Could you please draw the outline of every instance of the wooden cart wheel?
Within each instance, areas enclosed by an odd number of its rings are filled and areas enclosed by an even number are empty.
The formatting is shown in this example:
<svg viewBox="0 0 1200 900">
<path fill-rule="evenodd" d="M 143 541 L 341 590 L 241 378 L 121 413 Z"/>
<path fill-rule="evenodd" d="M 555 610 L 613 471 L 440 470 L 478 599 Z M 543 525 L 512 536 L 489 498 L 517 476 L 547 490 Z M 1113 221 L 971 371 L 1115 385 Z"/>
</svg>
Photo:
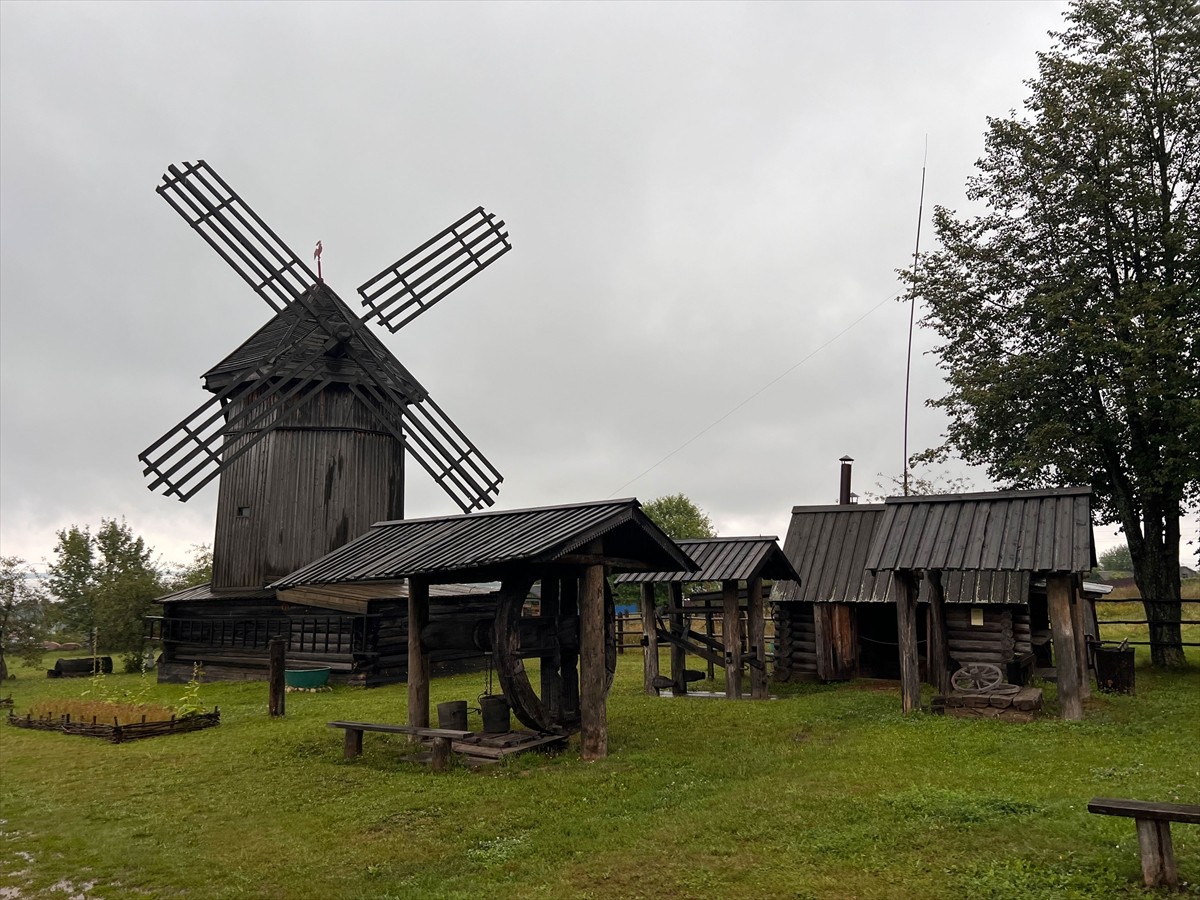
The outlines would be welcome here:
<svg viewBox="0 0 1200 900">
<path fill-rule="evenodd" d="M 525 602 L 534 583 L 532 578 L 503 581 L 497 608 L 492 643 L 498 677 L 504 694 L 514 714 L 526 727 L 543 732 L 564 732 L 577 730 L 579 726 L 578 681 L 579 620 L 577 615 L 562 618 L 549 616 L 524 616 Z M 611 688 L 617 664 L 615 608 L 610 587 L 605 581 L 605 693 Z M 542 697 L 534 688 L 524 664 L 527 658 L 539 658 L 542 665 L 560 668 L 560 677 L 554 680 L 557 685 L 556 696 Z M 574 683 L 576 696 L 573 708 L 565 702 L 564 689 L 569 678 Z"/>
<path fill-rule="evenodd" d="M 994 690 L 1003 682 L 1003 674 L 999 667 L 989 663 L 982 663 L 974 662 L 966 664 L 954 673 L 951 679 L 952 687 L 959 691 L 969 693 L 984 693 Z"/>
</svg>

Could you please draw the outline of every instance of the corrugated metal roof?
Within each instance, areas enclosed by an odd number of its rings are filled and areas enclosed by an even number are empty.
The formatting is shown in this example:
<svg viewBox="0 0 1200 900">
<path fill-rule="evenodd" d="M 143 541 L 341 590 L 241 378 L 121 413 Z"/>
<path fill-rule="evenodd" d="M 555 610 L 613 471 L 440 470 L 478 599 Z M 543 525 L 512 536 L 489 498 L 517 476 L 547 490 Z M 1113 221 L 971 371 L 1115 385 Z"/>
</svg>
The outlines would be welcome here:
<svg viewBox="0 0 1200 900">
<path fill-rule="evenodd" d="M 866 560 L 866 568 L 881 573 L 886 570 L 965 570 L 1068 573 L 1089 571 L 1095 563 L 1091 532 L 1090 487 L 1075 487 L 1058 489 L 888 498 Z"/>
<path fill-rule="evenodd" d="M 1027 572 L 1008 572 L 947 570 L 941 574 L 944 602 L 978 605 L 995 604 L 1027 604 L 1029 598 L 1031 575 Z M 920 599 L 926 599 L 926 587 L 923 582 Z"/>
<path fill-rule="evenodd" d="M 700 568 L 694 572 L 673 571 L 667 572 L 638 572 L 623 574 L 615 579 L 617 583 L 644 583 L 748 580 L 755 577 L 774 579 L 794 579 L 799 577 L 779 547 L 777 536 L 757 536 L 753 537 L 723 537 L 704 539 L 680 539 L 675 542 Z"/>
<path fill-rule="evenodd" d="M 882 573 L 878 578 L 864 566 L 874 531 L 884 512 L 884 504 L 853 504 L 849 505 L 795 506 L 782 551 L 800 576 L 800 584 L 788 581 L 776 585 L 772 599 L 778 601 L 831 602 L 886 602 L 890 600 L 890 574 Z"/>
<path fill-rule="evenodd" d="M 594 540 L 603 536 L 607 556 L 636 562 L 658 570 L 693 570 L 695 565 L 642 511 L 636 498 L 527 509 L 478 512 L 472 514 L 377 523 L 368 532 L 339 549 L 275 582 L 271 587 L 286 588 L 307 585 L 395 579 L 419 575 L 435 581 L 464 581 L 495 580 L 519 565 L 544 564 L 581 549 Z"/>
</svg>

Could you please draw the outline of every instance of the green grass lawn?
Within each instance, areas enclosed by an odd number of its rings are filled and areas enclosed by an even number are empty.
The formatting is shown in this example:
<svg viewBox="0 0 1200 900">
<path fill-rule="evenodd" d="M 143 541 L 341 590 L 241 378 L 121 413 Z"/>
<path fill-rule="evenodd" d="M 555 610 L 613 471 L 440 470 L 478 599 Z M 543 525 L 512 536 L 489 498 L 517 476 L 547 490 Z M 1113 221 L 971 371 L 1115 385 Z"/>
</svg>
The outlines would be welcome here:
<svg viewBox="0 0 1200 900">
<path fill-rule="evenodd" d="M 286 719 L 268 719 L 265 684 L 205 684 L 200 701 L 221 706 L 223 722 L 218 728 L 121 745 L 0 725 L 0 897 L 394 898 L 405 897 L 595 897 L 712 898 L 777 897 L 1034 898 L 1143 896 L 1133 821 L 1087 814 L 1086 803 L 1093 795 L 1200 803 L 1200 668 L 1168 675 L 1152 672 L 1140 647 L 1136 696 L 1096 696 L 1079 724 L 1055 720 L 1052 684 L 1046 717 L 1028 726 L 900 713 L 897 686 L 889 682 L 781 686 L 778 700 L 758 702 L 643 697 L 640 654 L 625 654 L 609 702 L 610 757 L 592 764 L 579 761 L 577 740 L 560 756 L 528 754 L 496 767 L 438 775 L 404 760 L 411 747 L 402 739 L 366 734 L 362 758 L 342 761 L 342 732 L 325 727 L 333 719 L 403 722 L 405 686 L 288 695 Z M 9 684 L 18 712 L 39 698 L 79 696 L 88 680 L 47 680 L 18 664 Z M 1173 828 L 1180 872 L 1191 895 L 1200 897 L 1200 828 Z M 432 701 L 477 697 L 484 684 L 481 674 L 434 680 Z M 183 687 L 150 685 L 149 699 L 174 702 Z M 109 686 L 137 692 L 139 676 L 116 675 Z"/>
</svg>

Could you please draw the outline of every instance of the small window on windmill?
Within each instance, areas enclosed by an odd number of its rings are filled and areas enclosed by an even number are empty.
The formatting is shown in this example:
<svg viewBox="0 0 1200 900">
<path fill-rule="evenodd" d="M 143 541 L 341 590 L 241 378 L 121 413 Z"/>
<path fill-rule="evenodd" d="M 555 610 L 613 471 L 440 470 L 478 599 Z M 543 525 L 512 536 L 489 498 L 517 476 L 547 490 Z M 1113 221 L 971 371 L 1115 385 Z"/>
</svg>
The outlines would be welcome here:
<svg viewBox="0 0 1200 900">
<path fill-rule="evenodd" d="M 251 507 L 247 506 L 238 506 L 237 509 L 236 516 L 239 518 L 249 518 L 251 513 Z"/>
<path fill-rule="evenodd" d="M 970 622 L 971 626 L 982 626 L 984 623 L 984 611 L 982 607 L 972 607 L 970 614 Z"/>
</svg>

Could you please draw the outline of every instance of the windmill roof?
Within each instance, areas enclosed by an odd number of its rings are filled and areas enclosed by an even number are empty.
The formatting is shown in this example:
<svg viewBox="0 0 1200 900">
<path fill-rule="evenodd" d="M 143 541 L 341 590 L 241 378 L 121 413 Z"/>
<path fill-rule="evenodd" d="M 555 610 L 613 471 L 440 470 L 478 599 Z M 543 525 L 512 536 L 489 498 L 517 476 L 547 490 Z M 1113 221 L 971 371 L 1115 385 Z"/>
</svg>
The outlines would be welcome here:
<svg viewBox="0 0 1200 900">
<path fill-rule="evenodd" d="M 300 371 L 306 375 L 328 377 L 341 382 L 358 382 L 364 380 L 363 367 L 358 360 L 367 362 L 378 379 L 405 399 L 414 402 L 425 399 L 427 392 L 382 342 L 327 285 L 318 284 L 308 289 L 303 296 L 280 311 L 233 351 L 204 374 L 205 387 L 214 393 L 248 370 L 252 371 L 272 360 L 285 369 L 301 366 L 316 354 L 316 361 Z M 336 357 L 319 353 L 338 327 L 350 329 L 346 352 Z"/>
<path fill-rule="evenodd" d="M 272 587 L 286 589 L 307 585 L 390 580 L 420 575 L 432 582 L 473 582 L 499 579 L 560 561 L 584 550 L 593 540 L 603 539 L 603 553 L 614 569 L 695 570 L 695 563 L 641 511 L 639 502 L 633 498 L 527 509 L 478 512 L 469 514 L 378 523 L 359 538 L 275 582 Z"/>
<path fill-rule="evenodd" d="M 682 539 L 675 542 L 699 567 L 698 571 L 637 572 L 622 574 L 615 579 L 617 583 L 642 583 L 720 581 L 740 581 L 760 577 L 772 579 L 796 579 L 800 577 L 779 547 L 776 536 L 759 536 L 755 537 L 724 537 L 701 539 Z"/>
</svg>

